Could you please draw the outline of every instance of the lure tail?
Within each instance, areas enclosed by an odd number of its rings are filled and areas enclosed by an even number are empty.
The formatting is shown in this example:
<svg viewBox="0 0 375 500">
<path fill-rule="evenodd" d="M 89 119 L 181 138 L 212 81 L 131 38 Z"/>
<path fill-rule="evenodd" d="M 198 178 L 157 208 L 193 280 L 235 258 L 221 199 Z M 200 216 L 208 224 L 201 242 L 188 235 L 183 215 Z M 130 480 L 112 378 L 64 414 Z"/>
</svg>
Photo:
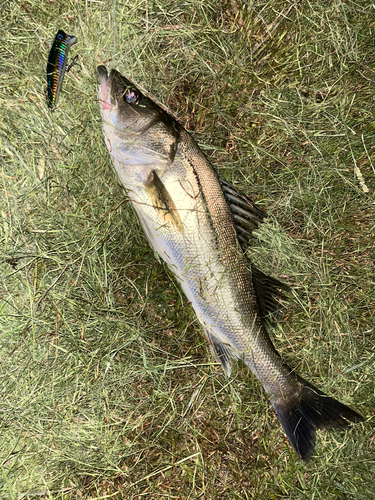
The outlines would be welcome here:
<svg viewBox="0 0 375 500">
<path fill-rule="evenodd" d="M 67 35 L 63 30 L 59 30 L 54 40 L 49 56 L 47 66 L 47 89 L 48 107 L 53 110 L 57 104 L 59 95 L 65 74 L 67 62 L 67 56 L 69 48 L 77 42 L 77 38 L 72 35 Z"/>
</svg>

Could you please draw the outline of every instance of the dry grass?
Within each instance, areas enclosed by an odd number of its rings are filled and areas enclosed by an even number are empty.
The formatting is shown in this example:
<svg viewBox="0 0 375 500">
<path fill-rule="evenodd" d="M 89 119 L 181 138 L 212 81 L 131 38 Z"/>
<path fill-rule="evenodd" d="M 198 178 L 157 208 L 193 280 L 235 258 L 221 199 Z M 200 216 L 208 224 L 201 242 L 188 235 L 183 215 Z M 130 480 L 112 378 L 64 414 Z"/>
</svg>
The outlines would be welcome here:
<svg viewBox="0 0 375 500">
<path fill-rule="evenodd" d="M 253 2 L 143 1 L 25 1 L 0 4 L 1 27 L 0 142 L 1 146 L 0 303 L 0 426 L 0 499 L 98 499 L 117 498 L 366 500 L 374 498 L 374 313 L 375 307 L 374 256 L 374 161 L 375 135 L 374 46 L 375 10 L 370 1 L 301 2 L 266 0 Z M 277 348 L 301 375 L 362 413 L 369 421 L 343 432 L 320 432 L 314 458 L 306 465 L 292 451 L 259 383 L 240 365 L 228 381 L 213 362 L 192 311 L 166 269 L 156 261 L 117 182 L 103 142 L 95 88 L 95 67 L 105 61 L 139 82 L 177 114 L 224 177 L 249 194 L 274 217 L 259 230 L 250 255 L 260 268 L 296 284 L 294 301 L 274 335 Z M 49 113 L 45 100 L 45 68 L 51 41 L 59 28 L 79 38 L 70 55 L 79 54 L 79 65 L 66 75 L 57 111 Z"/>
</svg>

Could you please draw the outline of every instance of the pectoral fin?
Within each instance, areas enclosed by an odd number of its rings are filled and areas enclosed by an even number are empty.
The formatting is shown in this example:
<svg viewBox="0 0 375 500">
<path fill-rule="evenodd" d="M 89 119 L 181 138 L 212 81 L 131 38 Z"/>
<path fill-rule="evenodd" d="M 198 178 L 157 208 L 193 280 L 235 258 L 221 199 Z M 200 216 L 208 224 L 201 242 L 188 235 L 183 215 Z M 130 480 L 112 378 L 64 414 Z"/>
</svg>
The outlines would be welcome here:
<svg viewBox="0 0 375 500">
<path fill-rule="evenodd" d="M 184 228 L 181 219 L 174 203 L 167 189 L 157 174 L 155 170 L 152 170 L 149 175 L 145 183 L 145 187 L 153 205 L 159 216 L 165 224 L 170 225 L 176 230 L 182 234 L 184 233 Z"/>
</svg>

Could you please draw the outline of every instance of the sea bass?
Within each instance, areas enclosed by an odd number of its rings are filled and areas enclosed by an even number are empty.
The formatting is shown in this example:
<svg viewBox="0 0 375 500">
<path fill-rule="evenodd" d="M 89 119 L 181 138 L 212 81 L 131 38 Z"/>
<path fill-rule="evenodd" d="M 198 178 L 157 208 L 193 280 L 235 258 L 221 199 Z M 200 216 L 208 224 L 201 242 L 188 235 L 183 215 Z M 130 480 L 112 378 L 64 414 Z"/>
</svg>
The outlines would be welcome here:
<svg viewBox="0 0 375 500">
<path fill-rule="evenodd" d="M 149 243 L 174 274 L 186 296 L 192 305 L 214 356 L 229 377 L 233 360 L 242 360 L 255 375 L 271 398 L 271 403 L 293 447 L 306 462 L 314 449 L 316 428 L 341 427 L 363 419 L 358 413 L 325 394 L 304 380 L 283 362 L 268 336 L 266 315 L 278 308 L 271 292 L 283 285 L 276 280 L 266 276 L 249 263 L 240 245 L 266 214 L 249 199 L 219 177 L 192 137 L 170 114 L 119 72 L 112 70 L 109 76 L 105 67 L 99 66 L 98 99 L 102 118 L 105 141 L 117 173 L 133 205 Z"/>
</svg>

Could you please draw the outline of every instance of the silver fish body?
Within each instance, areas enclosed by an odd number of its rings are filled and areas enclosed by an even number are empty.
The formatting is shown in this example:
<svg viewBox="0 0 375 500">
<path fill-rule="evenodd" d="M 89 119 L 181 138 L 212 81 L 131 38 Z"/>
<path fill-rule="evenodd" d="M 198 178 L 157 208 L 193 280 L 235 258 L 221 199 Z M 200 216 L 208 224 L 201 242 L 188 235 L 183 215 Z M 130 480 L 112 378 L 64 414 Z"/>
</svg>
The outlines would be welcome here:
<svg viewBox="0 0 375 500">
<path fill-rule="evenodd" d="M 247 199 L 232 210 L 230 200 L 239 198 L 230 186 L 225 186 L 193 139 L 180 124 L 135 85 L 115 70 L 108 75 L 106 69 L 100 65 L 98 95 L 105 140 L 119 178 L 132 202 L 148 240 L 156 252 L 167 264 L 179 282 L 186 296 L 192 305 L 215 357 L 229 377 L 233 359 L 241 359 L 257 377 L 266 391 L 292 445 L 305 461 L 309 458 L 314 447 L 316 428 L 347 425 L 347 419 L 354 422 L 361 419 L 360 415 L 312 386 L 297 375 L 284 363 L 274 347 L 266 331 L 266 324 L 260 306 L 262 293 L 280 283 L 262 275 L 264 288 L 255 268 L 251 267 L 242 250 L 239 242 L 240 220 L 246 224 L 246 214 L 256 226 L 265 214 Z M 272 286 L 267 287 L 267 279 Z"/>
</svg>

